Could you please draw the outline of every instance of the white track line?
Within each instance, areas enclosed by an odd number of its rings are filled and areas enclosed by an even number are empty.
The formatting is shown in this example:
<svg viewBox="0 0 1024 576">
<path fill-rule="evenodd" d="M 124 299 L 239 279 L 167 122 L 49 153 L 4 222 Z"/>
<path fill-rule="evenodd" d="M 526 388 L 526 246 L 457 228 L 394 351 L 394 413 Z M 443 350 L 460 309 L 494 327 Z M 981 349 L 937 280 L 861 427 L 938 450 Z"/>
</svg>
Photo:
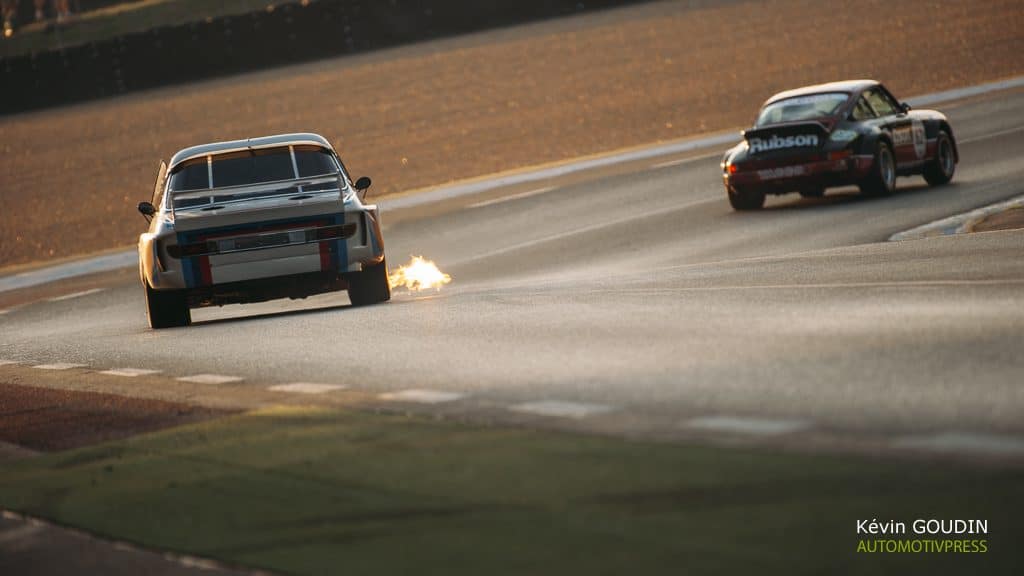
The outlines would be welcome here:
<svg viewBox="0 0 1024 576">
<path fill-rule="evenodd" d="M 161 372 L 160 370 L 132 368 L 118 368 L 114 369 L 106 370 L 98 372 L 101 374 L 125 377 L 134 377 L 155 374 Z"/>
<path fill-rule="evenodd" d="M 222 384 L 241 381 L 242 377 L 212 374 L 199 374 L 195 375 L 176 378 L 177 380 L 185 382 L 204 384 Z"/>
<path fill-rule="evenodd" d="M 103 288 L 94 288 L 47 299 L 51 302 L 58 302 L 86 296 L 100 292 L 104 290 Z"/>
<path fill-rule="evenodd" d="M 724 416 L 694 418 L 685 422 L 683 427 L 704 431 L 763 436 L 769 436 L 787 434 L 811 428 L 811 422 L 799 420 L 771 419 L 752 418 Z"/>
<path fill-rule="evenodd" d="M 381 394 L 378 396 L 381 400 L 403 402 L 430 404 L 436 404 L 450 402 L 462 399 L 466 396 L 459 393 L 425 389 L 409 389 L 401 391 Z"/>
<path fill-rule="evenodd" d="M 611 412 L 614 408 L 601 404 L 553 400 L 543 400 L 512 405 L 509 409 L 515 412 L 544 416 L 580 419 L 591 416 L 605 414 Z"/>
<path fill-rule="evenodd" d="M 321 394 L 334 391 L 347 389 L 346 385 L 298 382 L 297 382 L 296 383 L 282 384 L 271 386 L 267 389 L 271 391 L 308 394 Z"/>
<path fill-rule="evenodd" d="M 468 208 L 478 208 L 509 202 L 526 198 L 546 193 L 555 189 L 555 187 L 546 187 L 516 194 L 492 199 L 475 203 L 468 206 Z"/>
<path fill-rule="evenodd" d="M 891 445 L 896 448 L 946 453 L 964 453 L 997 456 L 1024 456 L 1024 438 L 1015 436 L 953 432 L 945 432 L 931 435 L 922 435 L 906 436 L 895 440 Z"/>
<path fill-rule="evenodd" d="M 65 370 L 77 368 L 81 368 L 86 366 L 85 364 L 71 363 L 51 363 L 47 364 L 43 364 L 32 366 L 36 369 L 47 370 Z"/>
<path fill-rule="evenodd" d="M 16 365 L 21 363 L 18 361 L 12 360 L 0 359 L 0 366 L 7 365 Z"/>
</svg>

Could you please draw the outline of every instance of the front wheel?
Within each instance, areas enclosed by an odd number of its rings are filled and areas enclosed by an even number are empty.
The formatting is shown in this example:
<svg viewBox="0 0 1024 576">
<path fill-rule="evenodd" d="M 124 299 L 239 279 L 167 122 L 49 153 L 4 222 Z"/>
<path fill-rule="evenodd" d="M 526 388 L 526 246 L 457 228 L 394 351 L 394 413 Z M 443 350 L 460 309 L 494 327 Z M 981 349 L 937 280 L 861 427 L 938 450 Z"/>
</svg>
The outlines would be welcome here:
<svg viewBox="0 0 1024 576">
<path fill-rule="evenodd" d="M 895 161 L 891 147 L 885 141 L 879 141 L 874 157 L 874 161 L 870 173 L 859 186 L 863 194 L 871 196 L 885 196 L 893 193 L 895 189 L 896 171 Z"/>
<path fill-rule="evenodd" d="M 729 201 L 734 210 L 743 211 L 760 210 L 763 206 L 767 195 L 762 191 L 743 189 L 737 189 L 730 186 L 727 190 Z"/>
<path fill-rule="evenodd" d="M 362 271 L 351 276 L 349 280 L 348 295 L 353 306 L 362 306 L 376 304 L 390 300 L 391 295 L 387 272 L 386 260 L 382 259 L 380 263 L 372 265 L 364 265 Z"/>
<path fill-rule="evenodd" d="M 145 286 L 148 318 L 151 328 L 157 329 L 186 326 L 192 322 L 187 297 L 186 290 L 167 290 L 159 291 L 153 289 L 146 284 Z"/>
<path fill-rule="evenodd" d="M 939 186 L 950 182 L 955 171 L 956 163 L 951 137 L 944 131 L 940 131 L 936 143 L 936 155 L 934 159 L 924 166 L 923 177 L 930 186 Z"/>
</svg>

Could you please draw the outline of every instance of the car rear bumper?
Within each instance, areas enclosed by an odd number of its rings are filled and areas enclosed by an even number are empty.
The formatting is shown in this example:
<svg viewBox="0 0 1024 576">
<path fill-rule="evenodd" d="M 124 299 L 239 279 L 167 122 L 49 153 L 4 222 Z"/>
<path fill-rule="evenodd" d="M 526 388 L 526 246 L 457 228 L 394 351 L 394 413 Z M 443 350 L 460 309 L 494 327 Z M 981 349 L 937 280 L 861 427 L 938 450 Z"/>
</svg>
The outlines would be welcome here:
<svg viewBox="0 0 1024 576">
<path fill-rule="evenodd" d="M 773 163 L 767 166 L 748 167 L 741 164 L 736 165 L 737 171 L 733 173 L 723 172 L 723 180 L 727 188 L 750 190 L 761 190 L 768 194 L 781 194 L 803 190 L 855 184 L 868 176 L 873 162 L 873 155 L 853 155 L 844 158 L 806 161 L 798 160 Z"/>
</svg>

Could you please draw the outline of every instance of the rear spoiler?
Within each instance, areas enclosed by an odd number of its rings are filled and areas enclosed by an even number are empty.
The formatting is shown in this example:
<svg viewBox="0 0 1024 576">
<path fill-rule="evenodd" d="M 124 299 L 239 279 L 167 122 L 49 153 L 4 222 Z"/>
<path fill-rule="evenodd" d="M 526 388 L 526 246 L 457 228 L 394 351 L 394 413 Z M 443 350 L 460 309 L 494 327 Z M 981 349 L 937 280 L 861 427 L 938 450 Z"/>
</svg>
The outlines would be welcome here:
<svg viewBox="0 0 1024 576">
<path fill-rule="evenodd" d="M 827 141 L 829 133 L 824 125 L 816 121 L 775 125 L 756 129 L 744 130 L 743 135 L 752 154 L 775 150 L 802 147 L 820 147 Z"/>
<path fill-rule="evenodd" d="M 246 201 L 256 198 L 270 198 L 300 194 L 340 193 L 349 188 L 340 173 L 331 175 L 282 180 L 256 184 L 250 184 L 175 192 L 171 192 L 170 204 L 172 211 L 206 207 L 212 204 L 223 204 Z M 183 202 L 188 206 L 178 206 Z"/>
</svg>

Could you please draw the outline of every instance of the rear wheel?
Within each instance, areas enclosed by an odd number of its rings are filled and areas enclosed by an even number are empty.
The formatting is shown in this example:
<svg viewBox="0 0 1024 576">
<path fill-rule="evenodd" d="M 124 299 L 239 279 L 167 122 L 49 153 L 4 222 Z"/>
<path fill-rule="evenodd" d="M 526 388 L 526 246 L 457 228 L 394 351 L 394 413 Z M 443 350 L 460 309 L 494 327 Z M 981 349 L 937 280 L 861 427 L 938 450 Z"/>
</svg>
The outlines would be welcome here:
<svg viewBox="0 0 1024 576">
<path fill-rule="evenodd" d="M 885 141 L 879 141 L 874 157 L 874 161 L 869 175 L 859 186 L 862 193 L 871 196 L 883 196 L 891 194 L 895 190 L 896 166 L 891 147 Z"/>
<path fill-rule="evenodd" d="M 936 146 L 936 157 L 931 161 L 925 165 L 923 172 L 924 179 L 932 186 L 939 186 L 948 183 L 952 178 L 955 171 L 956 164 L 952 141 L 949 135 L 944 131 L 940 131 L 938 135 Z"/>
<path fill-rule="evenodd" d="M 739 189 L 732 187 L 728 187 L 727 191 L 730 204 L 736 211 L 748 211 L 761 209 L 765 201 L 765 193 L 762 191 Z"/>
<path fill-rule="evenodd" d="M 805 189 L 799 191 L 800 196 L 806 198 L 822 198 L 825 194 L 825 188 L 813 188 L 809 189 Z"/>
<path fill-rule="evenodd" d="M 150 326 L 154 329 L 185 326 L 191 324 L 191 317 L 187 299 L 187 294 L 185 290 L 168 290 L 158 291 L 151 288 L 145 285 L 147 305 L 147 312 Z"/>
<path fill-rule="evenodd" d="M 391 296 L 387 273 L 386 260 L 382 259 L 380 263 L 373 265 L 364 265 L 363 270 L 351 276 L 349 280 L 348 295 L 353 306 L 362 306 L 376 304 L 390 300 Z"/>
</svg>

